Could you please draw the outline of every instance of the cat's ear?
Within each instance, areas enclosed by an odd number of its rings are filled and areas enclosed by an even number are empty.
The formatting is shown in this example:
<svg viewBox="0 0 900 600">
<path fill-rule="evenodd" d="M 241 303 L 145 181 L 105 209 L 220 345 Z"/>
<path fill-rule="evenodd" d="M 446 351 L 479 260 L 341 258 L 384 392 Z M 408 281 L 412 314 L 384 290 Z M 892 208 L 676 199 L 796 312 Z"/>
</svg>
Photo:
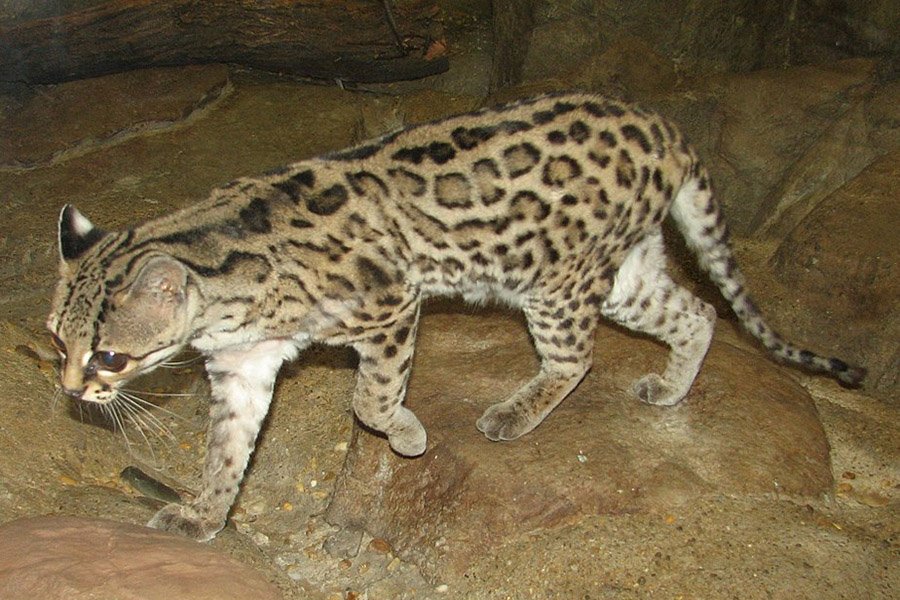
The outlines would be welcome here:
<svg viewBox="0 0 900 600">
<path fill-rule="evenodd" d="M 95 227 L 91 221 L 71 205 L 65 205 L 60 213 L 58 231 L 59 251 L 63 265 L 68 262 L 80 258 L 104 236 L 105 232 Z"/>
<path fill-rule="evenodd" d="M 158 255 L 147 260 L 138 272 L 133 283 L 124 291 L 129 297 L 149 301 L 160 307 L 170 307 L 182 304 L 187 294 L 188 272 L 184 265 L 170 256 Z"/>
</svg>

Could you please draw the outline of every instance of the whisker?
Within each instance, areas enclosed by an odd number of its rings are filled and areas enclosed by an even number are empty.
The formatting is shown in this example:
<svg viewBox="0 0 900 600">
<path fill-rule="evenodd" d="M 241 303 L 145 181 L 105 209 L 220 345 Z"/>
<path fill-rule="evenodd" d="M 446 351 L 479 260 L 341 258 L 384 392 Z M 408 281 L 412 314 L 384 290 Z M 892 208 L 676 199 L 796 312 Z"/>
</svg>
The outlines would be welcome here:
<svg viewBox="0 0 900 600">
<path fill-rule="evenodd" d="M 169 439 L 174 441 L 175 437 L 167 426 L 157 417 L 139 403 L 140 399 L 120 392 L 117 398 L 121 400 L 121 406 L 129 412 L 135 419 L 148 428 Z"/>
<path fill-rule="evenodd" d="M 54 389 L 54 391 L 50 403 L 50 408 L 51 412 L 55 412 L 59 406 L 60 400 L 63 396 L 61 387 L 58 384 Z"/>
<path fill-rule="evenodd" d="M 162 397 L 193 397 L 196 395 L 192 393 L 157 392 L 153 392 L 144 390 L 135 390 L 131 389 L 121 388 L 120 391 L 122 391 L 134 394 L 134 393 L 138 393 L 148 395 Z"/>
<path fill-rule="evenodd" d="M 156 461 L 156 455 L 152 444 L 144 430 L 149 430 L 159 439 L 159 434 L 153 430 L 153 428 L 146 423 L 140 414 L 135 411 L 134 407 L 130 406 L 125 403 L 116 402 L 118 409 L 122 411 L 123 417 L 130 421 L 143 439 L 145 444 L 148 449 L 153 460 Z"/>
<path fill-rule="evenodd" d="M 160 363 L 159 366 L 166 368 L 179 368 L 196 362 L 202 359 L 204 357 L 202 355 L 198 355 L 187 359 L 177 360 L 167 360 Z"/>
<path fill-rule="evenodd" d="M 127 390 L 119 390 L 119 394 L 125 396 L 133 402 L 139 404 L 142 410 L 157 410 L 171 417 L 186 423 L 189 420 L 181 415 L 138 396 L 133 391 Z"/>
<path fill-rule="evenodd" d="M 111 421 L 113 423 L 114 429 L 118 429 L 125 441 L 125 442 L 130 454 L 132 451 L 132 445 L 131 441 L 127 435 L 122 417 L 117 408 L 115 402 L 100 405 L 102 411 Z"/>
</svg>

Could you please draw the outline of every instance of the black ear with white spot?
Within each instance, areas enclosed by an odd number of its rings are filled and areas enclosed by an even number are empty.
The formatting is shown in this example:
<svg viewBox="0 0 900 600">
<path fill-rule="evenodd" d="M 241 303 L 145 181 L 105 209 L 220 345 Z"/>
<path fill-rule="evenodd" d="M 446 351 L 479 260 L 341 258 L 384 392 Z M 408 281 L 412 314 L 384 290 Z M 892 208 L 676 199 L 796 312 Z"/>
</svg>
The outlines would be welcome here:
<svg viewBox="0 0 900 600">
<path fill-rule="evenodd" d="M 78 259 L 101 239 L 106 233 L 95 227 L 87 218 L 71 205 L 65 205 L 60 213 L 58 234 L 60 255 L 63 261 L 68 261 Z"/>
</svg>

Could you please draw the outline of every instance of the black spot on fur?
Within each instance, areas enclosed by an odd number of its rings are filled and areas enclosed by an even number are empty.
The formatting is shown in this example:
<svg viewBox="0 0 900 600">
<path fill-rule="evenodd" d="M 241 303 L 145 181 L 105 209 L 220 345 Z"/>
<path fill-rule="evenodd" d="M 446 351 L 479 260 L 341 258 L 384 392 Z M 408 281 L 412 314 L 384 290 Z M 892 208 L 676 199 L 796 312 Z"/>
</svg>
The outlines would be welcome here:
<svg viewBox="0 0 900 600">
<path fill-rule="evenodd" d="M 343 287 L 350 292 L 355 292 L 356 288 L 354 284 L 350 281 L 344 277 L 339 275 L 333 274 L 327 274 L 326 277 L 328 281 L 338 284 Z"/>
<path fill-rule="evenodd" d="M 664 152 L 664 137 L 662 131 L 657 123 L 652 123 L 650 126 L 650 132 L 656 146 L 657 152 L 661 157 Z"/>
<path fill-rule="evenodd" d="M 596 164 L 601 168 L 605 169 L 609 164 L 611 160 L 610 156 L 605 154 L 601 155 L 597 155 L 595 152 L 591 151 L 588 154 L 589 161 L 590 160 Z"/>
<path fill-rule="evenodd" d="M 584 105 L 585 110 L 593 117 L 603 117 L 608 115 L 601 105 L 595 102 L 589 102 Z"/>
<path fill-rule="evenodd" d="M 569 135 L 576 143 L 581 144 L 587 140 L 590 136 L 590 129 L 583 121 L 575 121 L 570 127 L 568 133 Z"/>
<path fill-rule="evenodd" d="M 410 327 L 401 327 L 395 331 L 394 335 L 394 339 L 397 344 L 401 345 L 406 342 L 407 339 L 410 332 Z"/>
<path fill-rule="evenodd" d="M 572 111 L 578 107 L 576 105 L 569 102 L 557 101 L 554 105 L 553 112 L 558 115 L 565 114 Z"/>
<path fill-rule="evenodd" d="M 616 180 L 618 185 L 631 189 L 637 176 L 633 161 L 628 151 L 623 148 L 620 151 L 616 169 Z"/>
<path fill-rule="evenodd" d="M 425 193 L 427 188 L 425 179 L 419 175 L 413 172 L 403 168 L 388 169 L 388 175 L 396 180 L 402 179 L 406 181 L 402 182 L 408 185 L 413 196 L 419 197 Z"/>
<path fill-rule="evenodd" d="M 615 117 L 619 117 L 624 116 L 626 112 L 624 108 L 617 104 L 611 102 L 607 102 L 605 106 L 607 113 Z"/>
<path fill-rule="evenodd" d="M 428 155 L 435 164 L 442 165 L 456 157 L 456 150 L 449 144 L 442 142 L 433 142 L 428 147 Z"/>
<path fill-rule="evenodd" d="M 461 150 L 469 150 L 474 148 L 483 142 L 490 140 L 497 132 L 497 127 L 474 127 L 472 128 L 458 127 L 450 134 L 454 142 Z"/>
<path fill-rule="evenodd" d="M 829 358 L 829 366 L 831 370 L 836 373 L 846 372 L 849 368 L 848 364 L 842 360 L 835 358 Z"/>
<path fill-rule="evenodd" d="M 545 110 L 535 112 L 532 116 L 532 119 L 535 124 L 540 125 L 546 124 L 554 120 L 556 116 L 555 112 Z"/>
<path fill-rule="evenodd" d="M 383 180 L 371 172 L 362 170 L 354 173 L 348 173 L 346 176 L 348 182 L 356 194 L 363 195 L 371 191 L 372 187 L 368 184 L 373 184 L 384 194 L 388 194 L 388 189 Z"/>
<path fill-rule="evenodd" d="M 561 156 L 548 159 L 544 167 L 542 179 L 544 184 L 554 186 L 561 186 L 572 180 L 577 178 L 583 173 L 580 164 L 573 159 L 567 156 Z"/>
<path fill-rule="evenodd" d="M 356 265 L 364 283 L 369 287 L 385 287 L 389 286 L 391 282 L 390 278 L 386 272 L 371 260 L 365 257 L 358 257 L 356 260 Z"/>
<path fill-rule="evenodd" d="M 623 136 L 628 140 L 637 143 L 641 148 L 644 153 L 650 153 L 651 149 L 651 146 L 644 131 L 634 124 L 629 124 L 622 127 L 620 130 Z"/>
<path fill-rule="evenodd" d="M 312 213 L 324 216 L 333 214 L 339 210 L 348 200 L 348 193 L 345 187 L 339 184 L 336 184 L 317 195 L 313 195 L 307 198 L 306 203 L 307 209 Z"/>
<path fill-rule="evenodd" d="M 269 233 L 272 229 L 271 223 L 269 219 L 270 215 L 270 211 L 268 203 L 264 200 L 259 198 L 255 198 L 245 207 L 240 210 L 239 215 L 244 228 L 254 233 Z"/>
<path fill-rule="evenodd" d="M 524 121 L 504 121 L 497 127 L 505 133 L 511 135 L 531 130 L 533 127 L 531 124 Z"/>
<path fill-rule="evenodd" d="M 415 146 L 417 147 L 406 148 L 402 148 L 396 151 L 391 157 L 392 158 L 399 161 L 408 162 L 417 165 L 421 164 L 427 152 L 427 148 L 423 146 Z"/>
<path fill-rule="evenodd" d="M 314 224 L 307 220 L 299 218 L 294 218 L 289 221 L 289 224 L 293 227 L 300 229 L 313 228 Z"/>
<path fill-rule="evenodd" d="M 567 138 L 566 134 L 559 130 L 555 130 L 547 133 L 547 138 L 550 143 L 556 145 L 560 145 L 566 143 Z"/>
<path fill-rule="evenodd" d="M 218 266 L 212 267 L 194 263 L 182 258 L 178 260 L 202 277 L 214 277 L 231 273 L 236 267 L 242 263 L 247 263 L 254 262 L 259 263 L 265 273 L 271 272 L 271 268 L 266 257 L 261 254 L 249 252 L 235 251 L 231 251 L 222 262 Z"/>
<path fill-rule="evenodd" d="M 377 144 L 368 144 L 329 154 L 328 158 L 332 160 L 347 161 L 366 159 L 378 153 L 382 148 L 382 146 Z"/>
<path fill-rule="evenodd" d="M 510 202 L 511 211 L 514 219 L 519 220 L 525 220 L 528 216 L 532 216 L 536 222 L 541 222 L 549 216 L 550 212 L 550 206 L 541 200 L 537 195 L 530 191 L 524 190 L 515 194 Z"/>
<path fill-rule="evenodd" d="M 509 170 L 509 176 L 513 178 L 517 177 L 529 172 L 537 163 L 540 159 L 541 155 L 540 151 L 533 145 L 528 142 L 511 146 L 504 151 L 504 156 L 508 162 L 521 157 L 520 153 L 524 153 L 525 162 L 511 166 Z"/>
<path fill-rule="evenodd" d="M 315 175 L 313 171 L 309 169 L 307 169 L 296 174 L 289 178 L 294 181 L 295 181 L 299 184 L 306 187 L 311 188 L 315 185 Z"/>
<path fill-rule="evenodd" d="M 599 139 L 609 148 L 615 147 L 618 143 L 616 136 L 611 132 L 607 130 L 604 130 L 599 133 Z"/>
<path fill-rule="evenodd" d="M 661 172 L 659 168 L 655 168 L 653 174 L 652 178 L 655 189 L 659 192 L 663 191 L 664 187 L 662 176 Z"/>
</svg>

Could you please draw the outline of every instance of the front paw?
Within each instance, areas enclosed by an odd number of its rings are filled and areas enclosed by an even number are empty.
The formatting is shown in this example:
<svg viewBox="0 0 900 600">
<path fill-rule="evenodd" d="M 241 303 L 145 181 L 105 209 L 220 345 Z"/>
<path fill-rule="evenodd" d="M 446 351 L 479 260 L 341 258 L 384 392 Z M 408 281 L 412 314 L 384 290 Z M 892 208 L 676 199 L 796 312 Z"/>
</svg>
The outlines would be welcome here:
<svg viewBox="0 0 900 600">
<path fill-rule="evenodd" d="M 147 524 L 148 527 L 176 533 L 203 543 L 212 540 L 225 524 L 224 520 L 204 518 L 193 508 L 187 505 L 175 504 L 169 504 L 158 511 Z"/>
<path fill-rule="evenodd" d="M 406 457 L 411 458 L 420 456 L 426 451 L 427 445 L 427 435 L 425 430 L 421 425 L 417 428 L 411 428 L 398 434 L 388 435 L 389 443 L 392 449 L 400 455 Z"/>
</svg>

